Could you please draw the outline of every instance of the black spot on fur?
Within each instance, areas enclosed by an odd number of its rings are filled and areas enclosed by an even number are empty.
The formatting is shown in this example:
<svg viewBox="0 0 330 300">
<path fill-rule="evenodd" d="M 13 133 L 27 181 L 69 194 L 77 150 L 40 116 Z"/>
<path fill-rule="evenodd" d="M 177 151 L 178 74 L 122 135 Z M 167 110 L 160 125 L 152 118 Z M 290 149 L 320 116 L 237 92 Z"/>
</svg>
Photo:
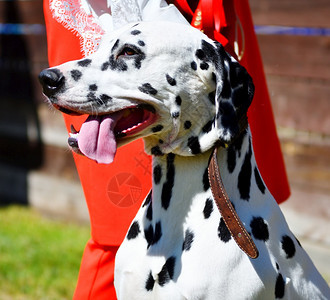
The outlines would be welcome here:
<svg viewBox="0 0 330 300">
<path fill-rule="evenodd" d="M 230 102 L 231 101 L 221 101 L 219 107 L 219 109 L 217 113 L 217 118 L 221 118 L 221 124 L 225 131 L 225 134 L 229 133 L 231 136 L 235 136 L 238 132 L 239 130 L 237 117 L 236 112 L 233 106 Z"/>
<path fill-rule="evenodd" d="M 144 84 L 138 88 L 140 91 L 146 94 L 152 95 L 156 95 L 157 94 L 157 90 L 152 87 L 150 83 L 146 83 Z"/>
<path fill-rule="evenodd" d="M 78 70 L 73 70 L 69 73 L 71 73 L 71 77 L 76 81 L 78 81 L 82 76 L 82 72 L 81 72 Z"/>
<path fill-rule="evenodd" d="M 148 206 L 146 214 L 146 218 L 151 221 L 152 220 L 153 212 L 152 206 L 152 202 L 150 202 L 149 206 Z"/>
<path fill-rule="evenodd" d="M 141 67 L 141 60 L 140 59 L 136 59 L 134 62 L 134 64 L 135 68 L 140 69 Z"/>
<path fill-rule="evenodd" d="M 175 174 L 175 170 L 174 161 L 175 155 L 171 153 L 170 152 L 167 156 L 167 167 L 166 180 L 164 184 L 163 185 L 161 197 L 162 206 L 166 211 L 169 206 L 172 195 L 172 191 L 174 184 Z"/>
<path fill-rule="evenodd" d="M 110 64 L 109 62 L 104 62 L 106 63 L 103 63 L 101 67 L 101 71 L 105 71 L 109 68 Z"/>
<path fill-rule="evenodd" d="M 153 177 L 155 184 L 159 184 L 162 177 L 162 169 L 160 165 L 156 165 L 153 169 Z"/>
<path fill-rule="evenodd" d="M 91 64 L 92 60 L 90 59 L 85 59 L 78 61 L 78 66 L 83 67 L 87 67 Z"/>
<path fill-rule="evenodd" d="M 145 46 L 145 45 L 144 41 L 140 40 L 139 39 L 138 44 L 141 46 Z"/>
<path fill-rule="evenodd" d="M 177 96 L 175 100 L 176 103 L 179 107 L 181 105 L 182 101 L 182 100 L 180 96 Z"/>
<path fill-rule="evenodd" d="M 208 133 L 212 128 L 213 122 L 214 124 L 214 119 L 211 120 L 202 127 L 202 131 L 205 133 Z"/>
<path fill-rule="evenodd" d="M 205 62 L 201 62 L 203 63 L 200 63 L 200 68 L 203 70 L 208 70 L 209 66 L 209 64 Z"/>
<path fill-rule="evenodd" d="M 213 71 L 212 74 L 212 79 L 215 84 L 217 82 L 217 78 L 215 73 Z M 215 91 L 214 92 L 215 94 Z"/>
<path fill-rule="evenodd" d="M 176 118 L 175 119 L 179 117 L 180 116 L 180 112 L 174 112 L 171 114 L 172 118 Z"/>
<path fill-rule="evenodd" d="M 151 154 L 155 156 L 160 156 L 164 155 L 162 151 L 160 150 L 159 146 L 155 146 L 151 148 Z"/>
<path fill-rule="evenodd" d="M 232 173 L 234 170 L 236 166 L 236 152 L 233 146 L 231 145 L 227 150 L 227 165 L 229 173 Z"/>
<path fill-rule="evenodd" d="M 221 216 L 220 222 L 218 228 L 218 235 L 221 240 L 226 243 L 227 242 L 231 239 L 231 235 L 222 217 Z"/>
<path fill-rule="evenodd" d="M 128 59 L 134 59 L 134 64 L 135 68 L 140 69 L 141 67 L 141 63 L 146 57 L 145 53 L 141 51 L 142 50 L 134 45 L 128 45 L 128 47 L 133 49 L 137 54 L 131 57 L 128 57 Z"/>
<path fill-rule="evenodd" d="M 245 78 L 245 75 L 246 71 L 236 62 L 230 62 L 230 70 L 229 74 L 230 78 L 230 81 L 233 87 L 235 87 L 239 84 L 243 82 Z"/>
<path fill-rule="evenodd" d="M 158 221 L 155 226 L 155 228 L 153 240 L 153 244 L 156 244 L 160 239 L 162 235 L 162 232 L 161 223 L 162 222 Z"/>
<path fill-rule="evenodd" d="M 109 59 L 109 66 L 111 70 L 123 71 L 127 71 L 128 67 L 124 60 L 122 59 L 115 59 L 114 55 L 111 55 Z"/>
<path fill-rule="evenodd" d="M 217 58 L 216 51 L 216 50 L 213 45 L 204 40 L 202 40 L 202 49 L 204 53 L 204 60 L 214 62 L 212 63 L 216 63 Z M 201 59 L 203 59 L 202 57 Z"/>
<path fill-rule="evenodd" d="M 265 186 L 262 180 L 259 172 L 256 166 L 254 169 L 254 171 L 255 179 L 258 187 L 262 194 L 266 193 L 265 192 Z"/>
<path fill-rule="evenodd" d="M 96 91 L 98 88 L 96 84 L 91 84 L 93 85 L 89 85 L 89 90 L 92 91 Z"/>
<path fill-rule="evenodd" d="M 282 248 L 286 254 L 286 258 L 288 259 L 293 257 L 295 254 L 296 250 L 295 245 L 293 241 L 289 236 L 285 235 L 282 238 L 281 245 L 282 243 Z"/>
<path fill-rule="evenodd" d="M 131 32 L 132 35 L 137 35 L 141 34 L 141 31 L 137 30 L 134 30 L 132 31 Z"/>
<path fill-rule="evenodd" d="M 127 234 L 127 239 L 130 240 L 136 238 L 140 232 L 140 227 L 138 222 L 136 221 L 134 221 L 130 227 L 130 228 Z"/>
<path fill-rule="evenodd" d="M 238 153 L 238 157 L 242 156 L 241 155 L 241 150 L 244 138 L 247 133 L 247 130 L 244 130 L 234 141 L 232 145 L 237 153 Z"/>
<path fill-rule="evenodd" d="M 156 126 L 151 129 L 153 133 L 154 131 L 154 133 L 157 132 L 158 132 L 162 130 L 163 128 L 163 126 L 162 125 L 158 125 Z"/>
<path fill-rule="evenodd" d="M 104 101 L 103 101 L 98 97 L 97 96 L 96 102 L 99 106 L 100 104 L 100 106 L 105 104 Z M 116 135 L 117 139 L 120 135 L 120 137 L 124 137 L 120 134 L 125 134 L 126 137 L 126 134 L 124 133 L 120 133 Z"/>
<path fill-rule="evenodd" d="M 251 141 L 249 141 L 249 149 L 245 156 L 243 164 L 238 177 L 238 187 L 240 194 L 241 198 L 248 201 L 250 197 L 250 189 L 251 183 L 252 167 L 251 162 L 252 152 Z"/>
<path fill-rule="evenodd" d="M 87 100 L 90 102 L 96 102 L 97 100 L 97 98 L 94 92 L 89 92 L 87 95 Z"/>
<path fill-rule="evenodd" d="M 205 219 L 208 219 L 213 211 L 213 202 L 211 198 L 207 198 L 209 199 L 206 199 L 205 205 L 203 210 L 203 214 Z"/>
<path fill-rule="evenodd" d="M 204 191 L 207 191 L 210 187 L 209 179 L 208 174 L 208 168 L 206 168 L 203 174 L 203 187 Z"/>
<path fill-rule="evenodd" d="M 172 256 L 171 257 L 167 259 L 162 269 L 158 275 L 158 281 L 160 286 L 164 286 L 167 283 L 172 279 L 173 279 L 174 273 L 175 264 L 176 258 Z"/>
<path fill-rule="evenodd" d="M 282 274 L 279 273 L 276 280 L 275 289 L 275 298 L 280 299 L 284 297 L 285 291 L 285 282 L 283 277 Z"/>
<path fill-rule="evenodd" d="M 114 50 L 118 48 L 119 43 L 119 39 L 117 39 L 111 50 L 112 53 Z"/>
<path fill-rule="evenodd" d="M 197 69 L 197 64 L 194 60 L 192 63 L 191 61 L 191 68 L 196 71 Z"/>
<path fill-rule="evenodd" d="M 235 107 L 239 108 L 244 111 L 246 111 L 252 100 L 254 92 L 254 87 L 253 82 L 246 69 L 241 66 L 237 63 L 231 62 L 230 73 L 230 80 L 231 84 L 234 88 L 232 92 L 232 100 Z"/>
<path fill-rule="evenodd" d="M 186 130 L 190 128 L 192 124 L 190 124 L 192 123 L 188 120 L 184 122 L 184 129 L 186 129 Z"/>
<path fill-rule="evenodd" d="M 259 240 L 266 241 L 269 239 L 269 235 L 268 226 L 265 222 L 263 218 L 259 217 L 253 217 L 253 218 L 250 223 L 251 230 L 254 237 Z"/>
<path fill-rule="evenodd" d="M 176 80 L 170 76 L 171 75 L 166 74 L 166 79 L 168 83 L 172 86 L 175 86 L 176 84 Z"/>
<path fill-rule="evenodd" d="M 144 207 L 150 203 L 151 203 L 152 197 L 152 192 L 150 191 L 145 200 L 142 206 L 143 207 Z"/>
<path fill-rule="evenodd" d="M 153 237 L 154 233 L 153 232 L 153 228 L 151 224 L 150 224 L 148 228 L 144 229 L 144 232 L 145 238 L 148 244 L 148 249 L 153 243 Z"/>
<path fill-rule="evenodd" d="M 95 94 L 95 92 L 89 92 L 87 96 L 87 100 L 90 102 L 94 102 L 101 106 L 102 105 L 106 105 L 104 104 L 108 103 L 106 102 L 111 100 L 111 97 L 107 96 L 110 98 L 103 97 L 107 95 L 102 95 L 99 97 L 98 98 Z"/>
<path fill-rule="evenodd" d="M 103 102 L 105 104 L 111 101 L 112 99 L 113 98 L 105 94 L 101 94 L 100 97 L 100 98 Z"/>
<path fill-rule="evenodd" d="M 227 99 L 231 98 L 231 87 L 230 83 L 227 79 L 227 77 L 225 77 L 224 80 L 222 89 L 220 95 L 221 98 Z M 225 71 L 225 76 L 227 76 L 226 72 Z"/>
<path fill-rule="evenodd" d="M 155 283 L 155 281 L 152 275 L 152 272 L 150 271 L 147 279 L 145 287 L 147 291 L 152 291 Z"/>
<path fill-rule="evenodd" d="M 219 61 L 218 56 L 216 53 L 216 50 L 213 45 L 209 43 L 204 40 L 202 40 L 202 49 L 198 49 L 195 53 L 196 57 L 202 61 L 200 64 L 200 68 L 203 70 L 208 70 L 209 68 L 209 63 L 210 61 L 213 65 L 217 66 L 219 65 Z M 215 78 L 215 74 L 213 73 L 212 75 L 214 79 Z"/>
<path fill-rule="evenodd" d="M 197 154 L 201 153 L 201 150 L 199 140 L 197 136 L 193 136 L 188 138 L 188 146 L 191 150 L 192 154 Z"/>
<path fill-rule="evenodd" d="M 192 243 L 194 239 L 194 235 L 193 232 L 188 229 L 185 232 L 184 242 L 183 243 L 182 250 L 185 251 L 189 251 L 191 248 Z"/>
<path fill-rule="evenodd" d="M 215 91 L 212 92 L 208 94 L 208 98 L 212 104 L 213 105 L 215 105 Z"/>
<path fill-rule="evenodd" d="M 196 50 L 195 54 L 198 59 L 203 60 L 204 60 L 205 56 L 205 54 L 203 50 L 201 49 L 197 49 L 199 50 Z"/>
</svg>

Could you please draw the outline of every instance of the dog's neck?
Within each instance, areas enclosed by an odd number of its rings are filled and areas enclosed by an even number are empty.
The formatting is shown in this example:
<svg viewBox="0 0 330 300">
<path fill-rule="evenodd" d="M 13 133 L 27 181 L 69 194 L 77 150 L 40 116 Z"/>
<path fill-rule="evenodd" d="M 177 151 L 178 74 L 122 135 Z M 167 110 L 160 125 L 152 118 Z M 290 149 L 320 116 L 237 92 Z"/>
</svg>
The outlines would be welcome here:
<svg viewBox="0 0 330 300">
<path fill-rule="evenodd" d="M 152 222 L 155 227 L 158 221 L 166 222 L 167 229 L 166 234 L 170 234 L 172 242 L 177 234 L 178 239 L 182 238 L 182 233 L 181 229 L 184 230 L 186 220 L 196 214 L 196 217 L 201 215 L 207 198 L 213 199 L 209 186 L 207 169 L 211 150 L 204 153 L 193 156 L 182 156 L 171 154 L 153 158 Z M 218 163 L 225 188 L 233 204 L 238 207 L 237 201 L 242 201 L 246 203 L 260 199 L 260 191 L 258 195 L 256 188 L 252 188 L 256 164 L 254 158 L 251 139 L 249 130 L 244 134 L 231 145 L 227 148 L 220 148 L 218 152 Z M 216 209 L 215 205 L 212 206 Z"/>
</svg>

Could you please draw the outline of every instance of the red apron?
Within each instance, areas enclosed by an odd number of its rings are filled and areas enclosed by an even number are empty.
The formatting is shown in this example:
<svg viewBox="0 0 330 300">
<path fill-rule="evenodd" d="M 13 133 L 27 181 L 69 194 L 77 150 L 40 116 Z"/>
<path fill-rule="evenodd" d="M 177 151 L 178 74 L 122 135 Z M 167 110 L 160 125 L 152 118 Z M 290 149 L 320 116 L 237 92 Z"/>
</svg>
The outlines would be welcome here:
<svg viewBox="0 0 330 300">
<path fill-rule="evenodd" d="M 110 165 L 100 165 L 82 156 L 73 154 L 88 206 L 91 223 L 91 240 L 87 243 L 82 260 L 77 287 L 73 299 L 116 299 L 113 283 L 113 271 L 115 254 L 125 235 L 127 230 L 141 203 L 151 187 L 151 158 L 144 153 L 142 139 L 118 149 L 114 162 Z M 245 66 L 252 77 L 256 88 L 254 100 L 248 112 L 249 122 L 252 132 L 254 149 L 259 168 L 266 185 L 279 203 L 287 199 L 290 193 L 284 165 L 276 130 L 271 105 L 269 98 L 260 54 L 254 30 L 249 7 L 247 0 L 230 1 L 226 0 L 201 0 L 194 14 L 185 0 L 173 1 L 186 17 L 192 19 L 192 25 L 203 30 L 206 34 L 222 43 L 231 54 L 236 56 L 234 52 L 234 40 L 238 41 L 238 53 L 243 55 L 239 62 Z M 76 35 L 55 20 L 49 6 L 49 0 L 44 0 L 44 10 L 47 32 L 49 65 L 54 66 L 70 60 L 82 58 L 80 40 Z M 87 116 L 76 117 L 63 115 L 68 129 L 72 123 L 78 130 Z"/>
</svg>

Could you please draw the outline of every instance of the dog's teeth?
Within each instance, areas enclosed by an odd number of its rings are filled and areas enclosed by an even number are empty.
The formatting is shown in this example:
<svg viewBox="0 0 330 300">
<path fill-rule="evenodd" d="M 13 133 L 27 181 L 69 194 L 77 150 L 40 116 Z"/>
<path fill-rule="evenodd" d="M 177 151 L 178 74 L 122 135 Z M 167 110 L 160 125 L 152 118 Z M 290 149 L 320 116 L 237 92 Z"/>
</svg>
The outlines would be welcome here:
<svg viewBox="0 0 330 300">
<path fill-rule="evenodd" d="M 70 127 L 71 133 L 75 134 L 78 133 L 78 132 L 72 124 L 71 125 Z"/>
</svg>

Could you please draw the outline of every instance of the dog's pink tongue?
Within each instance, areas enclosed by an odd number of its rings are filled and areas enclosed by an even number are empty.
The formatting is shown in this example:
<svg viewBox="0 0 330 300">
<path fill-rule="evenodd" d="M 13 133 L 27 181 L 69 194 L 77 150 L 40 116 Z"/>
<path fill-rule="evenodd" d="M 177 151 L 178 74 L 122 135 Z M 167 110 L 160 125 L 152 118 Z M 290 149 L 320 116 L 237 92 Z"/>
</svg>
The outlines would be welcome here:
<svg viewBox="0 0 330 300">
<path fill-rule="evenodd" d="M 116 153 L 117 145 L 115 137 L 114 128 L 118 120 L 121 116 L 123 112 L 118 112 L 110 115 L 102 116 L 90 116 L 83 124 L 79 132 L 78 141 L 78 146 L 81 152 L 87 157 L 98 162 L 99 163 L 108 164 L 112 162 Z"/>
</svg>

